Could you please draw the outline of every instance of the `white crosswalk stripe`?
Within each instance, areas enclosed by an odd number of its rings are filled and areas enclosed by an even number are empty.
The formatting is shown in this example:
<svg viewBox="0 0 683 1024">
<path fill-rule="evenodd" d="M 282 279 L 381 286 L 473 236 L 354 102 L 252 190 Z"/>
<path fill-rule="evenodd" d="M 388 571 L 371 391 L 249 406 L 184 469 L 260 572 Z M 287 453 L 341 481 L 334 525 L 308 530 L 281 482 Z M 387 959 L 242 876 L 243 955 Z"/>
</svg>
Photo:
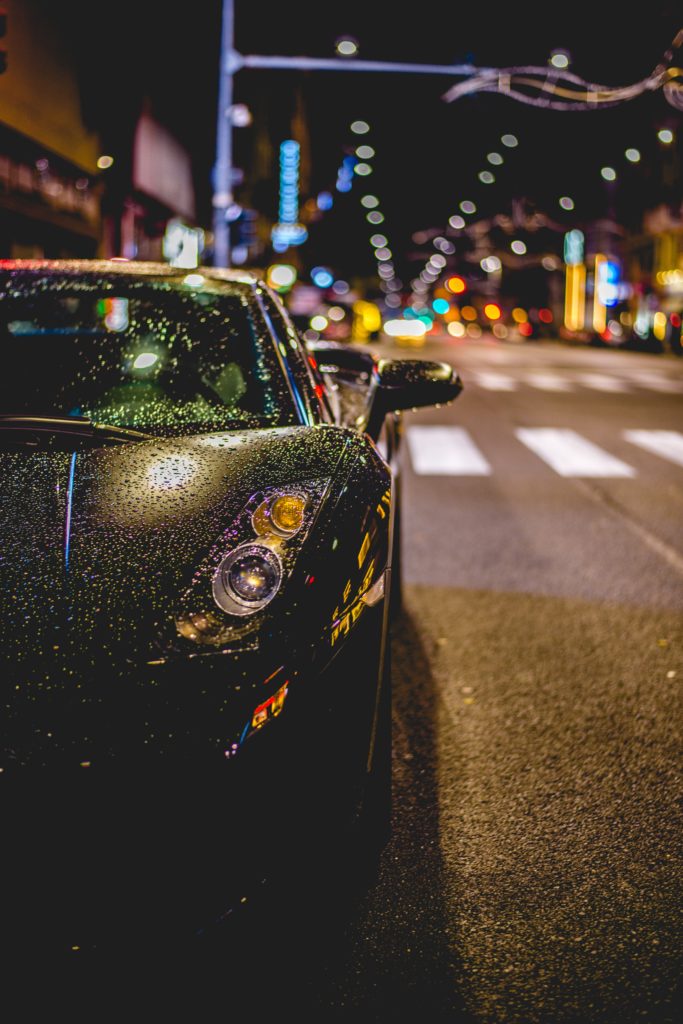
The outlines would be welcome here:
<svg viewBox="0 0 683 1024">
<path fill-rule="evenodd" d="M 466 385 L 471 383 L 485 390 L 512 392 L 522 387 L 533 387 L 537 389 L 553 392 L 569 393 L 584 388 L 606 393 L 628 393 L 636 389 L 670 394 L 683 393 L 683 381 L 674 380 L 653 372 L 644 372 L 631 376 L 614 376 L 606 373 L 584 372 L 561 376 L 557 374 L 543 371 L 535 372 L 527 371 L 516 377 L 495 372 L 472 370 L 465 378 Z"/>
<path fill-rule="evenodd" d="M 474 383 L 487 390 L 498 391 L 513 391 L 517 389 L 517 383 L 512 377 L 492 372 L 478 371 L 473 374 Z"/>
<path fill-rule="evenodd" d="M 593 373 L 581 373 L 578 378 L 579 383 L 586 387 L 601 391 L 613 393 L 623 393 L 630 390 L 627 382 L 621 379 L 603 374 Z"/>
<path fill-rule="evenodd" d="M 660 430 L 627 430 L 623 432 L 624 438 L 633 444 L 662 457 L 679 465 L 683 466 L 683 434 L 674 431 Z"/>
<path fill-rule="evenodd" d="M 536 454 L 556 472 L 563 477 L 634 477 L 636 473 L 634 469 L 584 438 L 573 430 L 548 428 L 519 428 L 514 433 L 522 443 Z"/>
<path fill-rule="evenodd" d="M 465 429 L 460 427 L 428 426 L 417 425 L 407 428 L 407 439 L 414 471 L 420 475 L 447 476 L 488 476 L 491 472 L 491 467 L 474 443 Z"/>
<path fill-rule="evenodd" d="M 519 428 L 514 431 L 516 438 L 561 477 L 611 478 L 633 478 L 637 476 L 636 469 L 571 429 L 545 428 Z M 432 476 L 491 476 L 494 470 L 466 429 L 461 427 L 441 425 L 410 425 L 405 433 L 413 471 L 419 475 Z M 683 467 L 683 433 L 669 430 L 649 430 L 632 429 L 620 431 L 620 436 L 642 449 Z"/>
<path fill-rule="evenodd" d="M 640 387 L 645 389 L 659 391 L 663 393 L 683 393 L 683 381 L 672 380 L 660 374 L 647 371 L 640 371 L 631 378 L 632 382 Z"/>
<path fill-rule="evenodd" d="M 565 378 L 549 373 L 534 373 L 532 374 L 527 374 L 525 379 L 528 384 L 538 389 L 557 392 L 564 392 L 573 390 L 573 383 Z"/>
</svg>

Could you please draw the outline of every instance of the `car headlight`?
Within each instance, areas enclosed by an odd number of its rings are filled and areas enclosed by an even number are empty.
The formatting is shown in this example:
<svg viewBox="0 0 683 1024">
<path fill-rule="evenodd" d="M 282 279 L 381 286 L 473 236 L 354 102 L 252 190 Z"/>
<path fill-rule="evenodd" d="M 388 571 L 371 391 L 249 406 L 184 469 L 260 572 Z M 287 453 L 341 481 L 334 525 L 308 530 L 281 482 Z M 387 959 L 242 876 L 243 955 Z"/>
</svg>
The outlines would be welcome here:
<svg viewBox="0 0 683 1024">
<path fill-rule="evenodd" d="M 199 646 L 217 648 L 235 644 L 252 644 L 263 617 L 259 614 L 280 592 L 293 572 L 298 554 L 314 522 L 330 483 L 330 479 L 312 479 L 289 485 L 270 487 L 253 494 L 236 518 L 216 541 L 194 574 L 191 584 L 182 596 L 173 618 L 176 636 Z"/>
<path fill-rule="evenodd" d="M 246 543 L 239 546 L 227 555 L 220 564 L 212 582 L 213 597 L 219 607 L 227 613 L 242 616 L 251 614 L 266 606 L 274 597 L 279 590 L 283 575 L 282 563 L 276 552 L 263 544 Z"/>
</svg>

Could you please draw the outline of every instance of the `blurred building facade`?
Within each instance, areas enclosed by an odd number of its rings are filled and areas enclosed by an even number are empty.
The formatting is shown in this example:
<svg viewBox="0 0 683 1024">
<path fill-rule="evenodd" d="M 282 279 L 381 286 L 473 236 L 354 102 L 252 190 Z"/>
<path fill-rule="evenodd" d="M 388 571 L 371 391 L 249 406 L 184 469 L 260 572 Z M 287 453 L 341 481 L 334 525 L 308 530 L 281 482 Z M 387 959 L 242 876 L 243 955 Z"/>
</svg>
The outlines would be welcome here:
<svg viewBox="0 0 683 1024">
<path fill-rule="evenodd" d="M 84 124 L 77 79 L 56 13 L 46 5 L 25 0 L 10 0 L 6 4 L 7 28 L 4 43 L 8 63 L 0 79 L 0 254 L 4 257 L 92 257 L 99 253 L 101 239 L 100 183 L 97 161 L 100 152 L 98 135 Z"/>
<path fill-rule="evenodd" d="M 121 256 L 144 259 L 164 259 L 166 233 L 175 231 L 175 247 L 197 228 L 191 154 L 153 114 L 144 96 L 125 92 L 93 72 L 94 37 L 85 31 L 83 7 L 71 8 L 68 16 L 48 0 L 6 0 L 5 69 L 0 75 L 0 258 L 85 258 Z M 203 231 L 194 233 L 200 246 Z"/>
</svg>

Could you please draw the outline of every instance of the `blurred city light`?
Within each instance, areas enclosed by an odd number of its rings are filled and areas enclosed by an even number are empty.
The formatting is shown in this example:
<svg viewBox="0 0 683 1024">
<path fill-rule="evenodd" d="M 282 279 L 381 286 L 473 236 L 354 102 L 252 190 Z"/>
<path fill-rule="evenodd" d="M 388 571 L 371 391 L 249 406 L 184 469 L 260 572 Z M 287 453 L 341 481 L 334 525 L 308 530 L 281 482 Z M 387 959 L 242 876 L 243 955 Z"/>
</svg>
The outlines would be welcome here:
<svg viewBox="0 0 683 1024">
<path fill-rule="evenodd" d="M 341 279 L 334 282 L 332 286 L 332 291 L 337 295 L 346 295 L 349 293 L 350 289 L 349 283 Z"/>
<path fill-rule="evenodd" d="M 670 129 L 666 128 L 658 130 L 657 136 L 660 141 L 665 144 L 669 144 L 673 142 L 674 136 L 673 132 Z"/>
<path fill-rule="evenodd" d="M 113 164 L 114 160 L 112 156 L 105 154 L 103 154 L 98 157 L 97 162 L 97 167 L 102 170 L 110 168 Z"/>
<path fill-rule="evenodd" d="M 481 268 L 487 273 L 495 273 L 501 270 L 501 262 L 499 258 L 495 256 L 489 256 L 482 259 L 480 263 Z"/>
<path fill-rule="evenodd" d="M 461 294 L 466 291 L 467 286 L 464 278 L 458 275 L 452 275 L 446 282 L 446 288 L 454 294 Z"/>
<path fill-rule="evenodd" d="M 335 43 L 336 52 L 341 56 L 346 57 L 355 56 L 358 52 L 358 42 L 353 37 L 347 36 L 338 38 Z"/>
<path fill-rule="evenodd" d="M 354 171 L 357 175 L 366 176 L 372 173 L 373 168 L 370 164 L 362 162 L 358 162 L 354 167 Z"/>
<path fill-rule="evenodd" d="M 343 320 L 346 315 L 345 311 L 342 307 L 338 306 L 333 306 L 328 309 L 327 315 L 329 319 L 337 322 Z"/>
<path fill-rule="evenodd" d="M 333 195 L 328 191 L 322 191 L 318 194 L 316 202 L 319 210 L 326 211 L 332 208 L 334 201 Z"/>
<path fill-rule="evenodd" d="M 366 145 L 362 145 L 357 148 L 355 152 L 357 157 L 362 160 L 367 160 L 372 158 L 375 154 L 375 150 L 370 146 Z"/>
<path fill-rule="evenodd" d="M 274 264 L 267 269 L 267 283 L 277 290 L 285 290 L 291 288 L 297 279 L 297 272 L 294 266 L 286 264 Z"/>
<path fill-rule="evenodd" d="M 252 122 L 252 115 L 248 106 L 243 103 L 239 103 L 233 105 L 230 109 L 232 124 L 236 127 L 248 127 Z"/>
<path fill-rule="evenodd" d="M 322 289 L 326 289 L 332 285 L 334 280 L 333 274 L 331 272 L 328 268 L 318 266 L 311 269 L 311 279 L 316 286 Z"/>
<path fill-rule="evenodd" d="M 351 131 L 355 134 L 365 134 L 369 132 L 370 128 L 369 124 L 366 122 L 361 120 L 357 120 L 352 122 L 350 126 Z"/>
<path fill-rule="evenodd" d="M 609 166 L 605 166 L 601 168 L 601 175 L 605 181 L 612 181 L 616 180 L 617 175 L 615 169 Z"/>
<path fill-rule="evenodd" d="M 442 315 L 448 312 L 450 308 L 450 305 L 446 299 L 438 298 L 432 301 L 432 308 L 437 314 Z"/>
<path fill-rule="evenodd" d="M 500 319 L 501 315 L 501 310 L 499 306 L 495 303 L 487 303 L 484 307 L 484 313 L 490 321 L 494 321 Z"/>
<path fill-rule="evenodd" d="M 310 324 L 311 328 L 317 331 L 322 331 L 327 327 L 328 323 L 327 318 L 319 314 L 311 317 Z"/>
<path fill-rule="evenodd" d="M 384 215 L 380 211 L 374 210 L 366 214 L 366 219 L 371 223 L 375 225 L 382 223 L 384 220 Z"/>
<path fill-rule="evenodd" d="M 515 240 L 511 242 L 510 249 L 516 254 L 521 255 L 527 253 L 527 246 L 523 241 L 519 240 Z"/>
<path fill-rule="evenodd" d="M 361 204 L 365 207 L 369 209 L 376 208 L 379 204 L 379 199 L 375 196 L 370 194 L 361 197 Z"/>
<path fill-rule="evenodd" d="M 562 196 L 559 200 L 559 204 L 562 209 L 569 211 L 573 210 L 575 206 L 574 202 L 572 198 L 568 196 Z"/>
<path fill-rule="evenodd" d="M 455 229 L 461 229 L 465 227 L 465 221 L 460 215 L 454 215 L 449 218 L 449 224 Z"/>
<path fill-rule="evenodd" d="M 639 150 L 635 148 L 628 148 L 625 152 L 626 157 L 630 162 L 635 163 L 639 162 L 641 158 L 641 155 Z"/>
<path fill-rule="evenodd" d="M 504 162 L 502 156 L 497 152 L 491 152 L 487 154 L 487 160 L 493 165 L 500 165 Z"/>
<path fill-rule="evenodd" d="M 518 141 L 517 137 L 512 134 L 505 134 L 501 137 L 501 141 L 507 148 L 513 148 L 518 145 Z"/>
<path fill-rule="evenodd" d="M 452 321 L 447 325 L 447 329 L 448 333 L 454 337 L 460 337 L 464 336 L 465 332 L 465 326 L 461 322 L 457 321 Z"/>
<path fill-rule="evenodd" d="M 385 322 L 383 326 L 384 331 L 390 336 L 395 337 L 422 337 L 426 334 L 427 327 L 423 321 L 418 319 L 409 320 L 405 319 L 394 319 Z"/>
<path fill-rule="evenodd" d="M 570 56 L 567 51 L 560 49 L 552 50 L 549 62 L 555 67 L 561 69 L 565 69 L 569 66 L 570 60 Z"/>
<path fill-rule="evenodd" d="M 478 176 L 481 181 L 486 184 L 490 184 L 495 182 L 495 177 L 492 172 L 487 170 L 479 172 Z"/>
<path fill-rule="evenodd" d="M 476 212 L 476 206 L 473 202 L 468 200 L 463 200 L 459 205 L 460 209 L 465 213 L 472 214 Z"/>
<path fill-rule="evenodd" d="M 373 234 L 370 239 L 370 243 L 375 247 L 387 246 L 387 238 L 382 234 Z"/>
</svg>

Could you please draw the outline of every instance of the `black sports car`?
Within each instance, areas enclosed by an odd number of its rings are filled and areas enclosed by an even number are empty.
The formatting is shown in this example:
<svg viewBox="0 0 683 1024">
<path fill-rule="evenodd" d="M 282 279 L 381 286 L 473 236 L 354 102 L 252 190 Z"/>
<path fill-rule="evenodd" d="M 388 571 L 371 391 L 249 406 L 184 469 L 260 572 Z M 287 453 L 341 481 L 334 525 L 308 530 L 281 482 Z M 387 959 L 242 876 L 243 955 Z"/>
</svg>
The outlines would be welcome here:
<svg viewBox="0 0 683 1024">
<path fill-rule="evenodd" d="M 395 465 L 401 409 L 450 402 L 462 387 L 450 366 L 434 362 L 377 360 L 365 350 L 322 342 L 315 351 L 303 346 L 278 296 L 250 273 L 116 261 L 0 261 L 2 372 L 0 379 L 2 716 L 0 727 L 0 793 L 3 827 L 3 927 L 34 942 L 33 920 L 48 907 L 59 928 L 79 908 L 67 937 L 78 945 L 84 928 L 126 905 L 137 925 L 181 922 L 196 932 L 238 907 L 275 866 L 317 858 L 324 849 L 371 858 L 387 837 L 390 813 L 391 717 L 388 642 L 392 564 L 398 549 Z"/>
</svg>

